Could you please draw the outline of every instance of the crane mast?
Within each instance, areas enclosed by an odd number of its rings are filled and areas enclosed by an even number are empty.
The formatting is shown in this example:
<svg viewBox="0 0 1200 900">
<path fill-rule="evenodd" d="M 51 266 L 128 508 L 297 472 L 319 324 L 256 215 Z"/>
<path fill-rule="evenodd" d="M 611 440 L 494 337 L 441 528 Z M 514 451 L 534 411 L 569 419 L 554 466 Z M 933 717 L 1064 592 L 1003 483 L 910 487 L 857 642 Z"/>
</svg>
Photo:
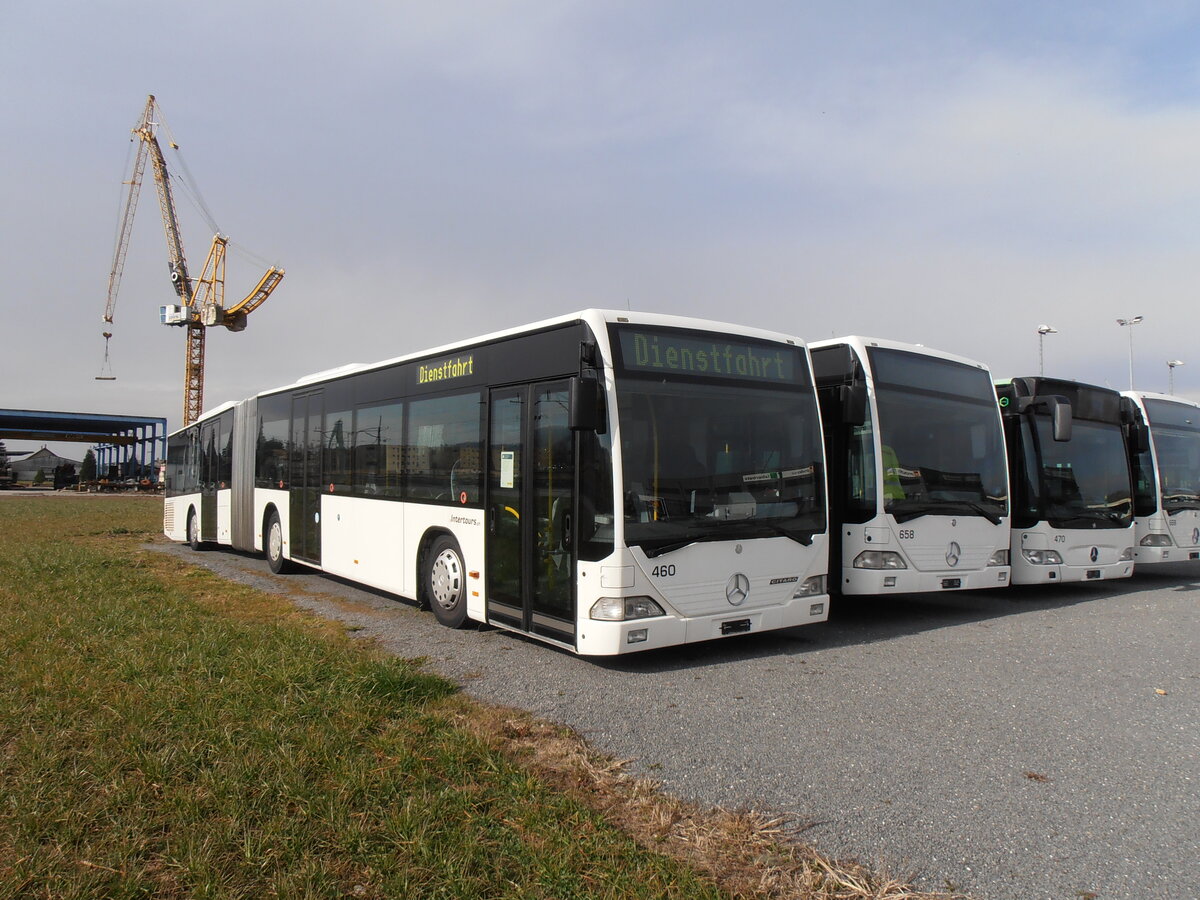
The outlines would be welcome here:
<svg viewBox="0 0 1200 900">
<path fill-rule="evenodd" d="M 219 324 L 236 333 L 245 328 L 247 316 L 270 296 L 285 274 L 283 269 L 270 267 L 252 291 L 242 300 L 227 309 L 224 302 L 225 257 L 228 238 L 218 232 L 214 237 L 200 277 L 194 281 L 189 273 L 167 165 L 157 135 L 161 117 L 154 95 L 149 95 L 141 119 L 132 132 L 138 144 L 119 227 L 103 321 L 107 326 L 112 324 L 136 209 L 147 161 L 151 162 L 167 244 L 170 278 L 180 304 L 160 307 L 160 320 L 163 324 L 186 327 L 183 426 L 192 424 L 202 413 L 206 329 Z M 108 360 L 108 342 L 112 335 L 107 327 L 103 333 L 106 343 L 105 364 Z M 100 376 L 98 380 L 115 380 L 110 376 Z"/>
</svg>

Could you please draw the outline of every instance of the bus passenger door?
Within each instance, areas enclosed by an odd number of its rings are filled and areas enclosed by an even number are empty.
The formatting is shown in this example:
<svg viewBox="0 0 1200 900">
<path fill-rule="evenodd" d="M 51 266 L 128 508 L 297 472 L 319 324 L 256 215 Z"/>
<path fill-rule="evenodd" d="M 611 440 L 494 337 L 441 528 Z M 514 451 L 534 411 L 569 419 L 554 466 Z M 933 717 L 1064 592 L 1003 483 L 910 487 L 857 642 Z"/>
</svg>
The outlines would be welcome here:
<svg viewBox="0 0 1200 900">
<path fill-rule="evenodd" d="M 575 642 L 574 550 L 572 543 L 575 479 L 574 436 L 567 425 L 568 383 L 561 380 L 492 391 L 490 397 L 487 564 L 488 618 L 500 623 L 570 644 Z"/>
<path fill-rule="evenodd" d="M 319 564 L 321 560 L 321 543 L 320 506 L 322 490 L 322 460 L 323 392 L 319 391 L 293 398 L 291 429 L 290 536 L 291 553 L 293 557 Z"/>
<path fill-rule="evenodd" d="M 219 475 L 219 454 L 221 445 L 220 422 L 219 417 L 206 422 L 201 428 L 201 470 L 202 474 L 200 484 L 201 501 L 200 508 L 200 539 L 207 542 L 217 541 L 217 482 Z"/>
</svg>

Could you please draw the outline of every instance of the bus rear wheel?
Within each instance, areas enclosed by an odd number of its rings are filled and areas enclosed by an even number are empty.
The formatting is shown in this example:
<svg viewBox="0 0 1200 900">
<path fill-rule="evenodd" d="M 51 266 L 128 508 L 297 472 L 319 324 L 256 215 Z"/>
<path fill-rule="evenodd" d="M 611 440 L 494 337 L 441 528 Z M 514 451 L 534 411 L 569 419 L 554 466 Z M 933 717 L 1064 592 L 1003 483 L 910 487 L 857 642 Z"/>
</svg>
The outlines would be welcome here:
<svg viewBox="0 0 1200 900">
<path fill-rule="evenodd" d="M 284 557 L 282 547 L 283 540 L 281 523 L 277 511 L 272 511 L 269 515 L 264 533 L 265 554 L 271 571 L 276 574 L 281 574 L 289 570 L 289 563 Z"/>
<path fill-rule="evenodd" d="M 203 542 L 200 537 L 198 517 L 194 509 L 190 509 L 188 514 L 187 525 L 187 541 L 193 551 L 200 551 L 203 547 Z"/>
<path fill-rule="evenodd" d="M 434 540 L 425 558 L 422 576 L 423 597 L 429 604 L 435 616 L 441 624 L 451 628 L 462 628 L 467 620 L 466 575 L 461 552 L 456 541 L 448 535 L 443 535 Z"/>
</svg>

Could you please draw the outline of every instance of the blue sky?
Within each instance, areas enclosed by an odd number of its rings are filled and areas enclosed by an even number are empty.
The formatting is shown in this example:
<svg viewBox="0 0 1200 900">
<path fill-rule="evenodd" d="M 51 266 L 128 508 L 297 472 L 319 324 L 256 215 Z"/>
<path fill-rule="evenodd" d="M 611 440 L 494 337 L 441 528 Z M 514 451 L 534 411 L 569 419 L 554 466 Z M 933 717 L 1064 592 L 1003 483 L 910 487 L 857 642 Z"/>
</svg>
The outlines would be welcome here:
<svg viewBox="0 0 1200 900">
<path fill-rule="evenodd" d="M 986 361 L 998 376 L 1036 373 L 1039 323 L 1060 329 L 1046 339 L 1047 374 L 1127 387 L 1127 335 L 1115 318 L 1144 314 L 1134 336 L 1137 387 L 1165 391 L 1168 359 L 1178 358 L 1176 392 L 1199 398 L 1197 208 L 1200 192 L 1200 16 L 1190 3 L 639 3 L 551 2 L 271 4 L 252 1 L 165 5 L 135 2 L 10 4 L 0 18 L 0 71 L 5 84 L 0 309 L 0 406 L 166 415 L 177 427 L 182 399 L 183 333 L 157 324 L 158 305 L 171 302 L 162 232 L 150 184 L 139 207 L 111 344 L 116 383 L 95 382 L 104 355 L 101 322 L 130 140 L 147 93 L 155 93 L 201 193 L 234 247 L 226 282 L 230 296 L 246 293 L 261 271 L 238 248 L 287 268 L 285 283 L 238 336 L 217 329 L 208 338 L 207 406 L 351 361 L 368 362 L 588 306 L 629 307 L 786 330 L 812 340 L 850 332 L 924 343 Z M 192 270 L 199 270 L 212 233 L 181 199 L 185 244 Z"/>
</svg>

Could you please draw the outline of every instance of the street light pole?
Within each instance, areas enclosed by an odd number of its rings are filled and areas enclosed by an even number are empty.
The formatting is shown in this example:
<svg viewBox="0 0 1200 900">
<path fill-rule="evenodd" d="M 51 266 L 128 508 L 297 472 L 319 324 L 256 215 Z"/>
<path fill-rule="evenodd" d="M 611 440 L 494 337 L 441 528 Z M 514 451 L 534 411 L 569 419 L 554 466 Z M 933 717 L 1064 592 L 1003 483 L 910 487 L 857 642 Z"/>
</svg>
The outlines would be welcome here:
<svg viewBox="0 0 1200 900">
<path fill-rule="evenodd" d="M 1133 365 L 1133 326 L 1140 324 L 1144 320 L 1143 316 L 1139 315 L 1126 319 L 1122 318 L 1116 319 L 1118 326 L 1129 327 L 1129 383 L 1131 392 L 1134 388 Z"/>
<path fill-rule="evenodd" d="M 1056 328 L 1050 325 L 1042 324 L 1037 329 L 1039 336 L 1039 352 L 1040 374 L 1044 376 L 1044 339 L 1045 335 L 1058 333 Z"/>
<path fill-rule="evenodd" d="M 1183 365 L 1184 361 L 1176 359 L 1167 361 L 1167 363 L 1169 370 L 1169 394 L 1173 395 L 1174 391 L 1173 371 L 1175 367 Z"/>
</svg>

